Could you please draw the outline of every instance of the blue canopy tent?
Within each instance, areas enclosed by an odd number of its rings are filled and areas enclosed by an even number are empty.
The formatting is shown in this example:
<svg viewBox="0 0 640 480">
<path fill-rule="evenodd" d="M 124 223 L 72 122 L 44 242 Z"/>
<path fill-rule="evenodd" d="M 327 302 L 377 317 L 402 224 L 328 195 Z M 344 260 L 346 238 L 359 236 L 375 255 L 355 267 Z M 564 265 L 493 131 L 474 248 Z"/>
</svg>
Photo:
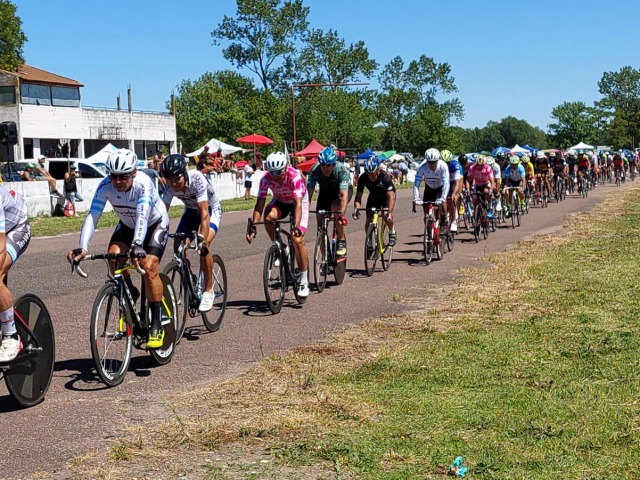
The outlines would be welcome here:
<svg viewBox="0 0 640 480">
<path fill-rule="evenodd" d="M 373 156 L 374 156 L 374 152 L 370 149 L 367 149 L 366 151 L 356 157 L 358 159 L 367 159 Z"/>
<path fill-rule="evenodd" d="M 492 151 L 492 155 L 495 156 L 499 153 L 508 153 L 510 149 L 506 147 L 501 146 L 496 148 Z"/>
<path fill-rule="evenodd" d="M 523 146 L 522 144 L 522 148 L 529 150 L 530 152 L 534 154 L 537 153 L 538 150 L 536 148 L 529 146 L 526 144 L 524 144 Z"/>
</svg>

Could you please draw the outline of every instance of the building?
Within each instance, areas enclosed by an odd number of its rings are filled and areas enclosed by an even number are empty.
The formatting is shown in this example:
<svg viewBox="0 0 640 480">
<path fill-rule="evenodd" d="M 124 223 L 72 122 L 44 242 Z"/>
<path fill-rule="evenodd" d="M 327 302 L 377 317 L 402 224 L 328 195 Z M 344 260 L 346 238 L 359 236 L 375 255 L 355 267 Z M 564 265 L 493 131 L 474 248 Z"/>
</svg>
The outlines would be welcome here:
<svg viewBox="0 0 640 480">
<path fill-rule="evenodd" d="M 131 94 L 129 90 L 127 110 L 105 108 L 83 107 L 80 90 L 84 85 L 75 80 L 64 77 L 25 64 L 16 72 L 0 70 L 0 122 L 11 121 L 17 123 L 18 143 L 14 148 L 15 160 L 37 158 L 41 153 L 49 157 L 62 156 L 88 158 L 109 143 L 121 148 L 130 148 L 141 158 L 149 157 L 162 147 L 174 154 L 177 150 L 175 117 L 169 113 L 160 113 L 133 111 L 131 107 Z M 0 161 L 5 162 L 8 157 L 7 147 L 0 144 Z"/>
</svg>

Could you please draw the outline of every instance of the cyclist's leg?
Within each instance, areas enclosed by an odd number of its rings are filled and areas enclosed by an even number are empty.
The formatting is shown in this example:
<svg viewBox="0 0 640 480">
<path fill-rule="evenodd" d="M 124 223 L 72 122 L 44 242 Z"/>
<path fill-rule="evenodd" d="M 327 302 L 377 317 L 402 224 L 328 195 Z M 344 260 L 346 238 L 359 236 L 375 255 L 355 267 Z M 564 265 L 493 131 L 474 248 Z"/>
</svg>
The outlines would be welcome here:
<svg viewBox="0 0 640 480">
<path fill-rule="evenodd" d="M 147 344 L 148 348 L 161 348 L 164 338 L 164 330 L 161 323 L 162 309 L 162 300 L 164 288 L 162 281 L 159 275 L 159 265 L 165 249 L 168 237 L 169 220 L 167 216 L 166 220 L 162 220 L 153 225 L 149 226 L 146 236 L 143 242 L 143 248 L 147 254 L 145 258 L 139 262 L 146 273 L 143 277 L 148 305 L 151 312 L 151 321 L 149 331 L 148 343 Z"/>
<path fill-rule="evenodd" d="M 307 228 L 309 212 L 309 200 L 306 194 L 302 200 L 301 205 L 302 212 L 299 227 L 301 234 L 298 238 L 292 234 L 291 236 L 295 252 L 296 264 L 301 274 L 300 281 L 300 285 L 298 291 L 298 295 L 302 297 L 306 297 L 309 295 L 308 278 L 308 253 L 305 241 L 305 236 Z M 290 213 L 293 216 L 295 207 L 292 203 Z"/>
<path fill-rule="evenodd" d="M 211 254 L 212 248 L 212 243 L 217 233 L 221 219 L 222 211 L 220 205 L 216 204 L 213 208 L 209 207 L 209 234 L 205 241 L 209 247 L 200 254 L 200 267 L 204 276 L 204 292 L 211 294 L 213 291 L 213 258 Z M 214 301 L 213 296 L 211 296 L 210 301 Z M 203 301 L 205 300 L 203 296 Z"/>
<path fill-rule="evenodd" d="M 275 226 L 269 223 L 270 222 L 278 221 L 286 216 L 287 205 L 274 199 L 266 205 L 264 212 L 264 223 L 265 230 L 269 237 L 272 242 L 275 238 Z"/>
</svg>

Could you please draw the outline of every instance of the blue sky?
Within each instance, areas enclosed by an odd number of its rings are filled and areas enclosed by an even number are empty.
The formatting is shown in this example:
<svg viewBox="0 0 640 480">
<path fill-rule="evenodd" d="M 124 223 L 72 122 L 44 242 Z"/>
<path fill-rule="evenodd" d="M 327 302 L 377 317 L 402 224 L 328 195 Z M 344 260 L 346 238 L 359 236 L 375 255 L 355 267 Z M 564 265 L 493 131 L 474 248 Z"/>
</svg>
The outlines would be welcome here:
<svg viewBox="0 0 640 480">
<path fill-rule="evenodd" d="M 620 1 L 534 0 L 529 2 L 461 0 L 453 1 L 405 0 L 304 0 L 310 8 L 309 20 L 312 28 L 335 29 L 349 44 L 363 39 L 371 55 L 382 67 L 398 54 L 407 62 L 424 54 L 451 66 L 465 111 L 462 127 L 483 127 L 487 121 L 514 115 L 546 130 L 552 108 L 566 101 L 584 101 L 589 105 L 600 97 L 597 84 L 605 71 L 616 71 L 626 65 L 638 68 L 636 61 L 640 40 L 632 20 L 640 17 L 640 2 L 634 0 Z M 236 12 L 236 0 L 111 0 L 107 2 L 88 0 L 14 0 L 28 40 L 23 51 L 29 65 L 78 80 L 85 85 L 82 91 L 83 105 L 115 108 L 118 93 L 126 106 L 127 85 L 132 87 L 134 110 L 163 111 L 172 90 L 184 79 L 196 79 L 203 73 L 233 67 L 222 57 L 221 48 L 212 46 L 210 34 L 225 14 L 232 15 Z M 627 18 L 628 28 L 623 30 Z"/>
</svg>

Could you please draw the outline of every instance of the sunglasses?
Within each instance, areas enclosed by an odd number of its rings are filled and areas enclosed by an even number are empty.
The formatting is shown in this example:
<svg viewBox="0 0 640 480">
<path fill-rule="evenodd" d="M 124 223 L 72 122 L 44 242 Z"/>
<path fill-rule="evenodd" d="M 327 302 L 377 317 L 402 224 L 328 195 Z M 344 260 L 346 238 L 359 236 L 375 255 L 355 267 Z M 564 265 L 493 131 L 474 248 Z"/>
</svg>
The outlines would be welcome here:
<svg viewBox="0 0 640 480">
<path fill-rule="evenodd" d="M 128 180 L 132 177 L 132 173 L 120 174 L 114 174 L 112 173 L 109 175 L 112 181 L 124 181 Z"/>
<path fill-rule="evenodd" d="M 281 170 L 270 171 L 271 175 L 276 176 L 280 176 L 284 171 L 284 169 L 279 169 Z"/>
</svg>

